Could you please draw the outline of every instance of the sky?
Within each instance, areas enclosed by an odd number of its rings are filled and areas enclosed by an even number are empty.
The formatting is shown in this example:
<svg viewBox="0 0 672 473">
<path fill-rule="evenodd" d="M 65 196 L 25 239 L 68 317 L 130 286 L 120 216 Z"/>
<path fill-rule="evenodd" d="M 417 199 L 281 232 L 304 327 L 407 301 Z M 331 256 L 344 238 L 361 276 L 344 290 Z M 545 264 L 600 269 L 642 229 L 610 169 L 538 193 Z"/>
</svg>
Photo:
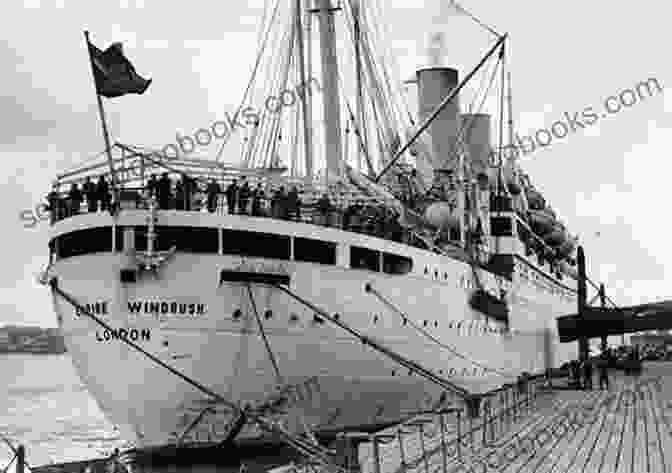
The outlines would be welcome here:
<svg viewBox="0 0 672 473">
<path fill-rule="evenodd" d="M 0 208 L 3 220 L 0 281 L 0 324 L 57 325 L 48 293 L 34 278 L 48 263 L 48 224 L 44 222 L 34 228 L 24 228 L 18 213 L 41 202 L 56 174 L 104 150 L 83 30 L 90 30 L 92 42 L 101 48 L 119 40 L 140 74 L 154 81 L 145 95 L 123 97 L 105 103 L 112 139 L 141 146 L 160 147 L 174 140 L 176 132 L 187 134 L 221 119 L 238 106 L 252 68 L 264 2 L 124 0 L 78 2 L 71 0 L 5 0 L 1 17 L 0 62 L 4 67 L 0 95 L 0 156 L 5 170 L 0 178 Z M 659 1 L 619 2 L 569 0 L 557 2 L 463 0 L 462 6 L 499 32 L 508 32 L 515 129 L 523 137 L 590 106 L 601 111 L 604 100 L 653 77 L 665 89 L 630 106 L 523 158 L 521 164 L 573 234 L 578 234 L 587 254 L 589 277 L 607 286 L 607 294 L 621 306 L 672 298 L 672 252 L 668 251 L 670 221 L 665 211 L 672 166 L 667 160 L 672 119 L 672 94 L 665 87 L 672 84 L 672 69 L 665 46 L 671 44 L 667 11 Z M 427 32 L 439 27 L 446 35 L 446 65 L 457 66 L 462 76 L 487 48 L 482 31 L 467 18 L 447 16 L 435 0 L 387 0 L 382 2 L 387 44 L 396 60 L 396 74 L 400 81 L 412 77 L 416 68 L 426 62 Z"/>
</svg>

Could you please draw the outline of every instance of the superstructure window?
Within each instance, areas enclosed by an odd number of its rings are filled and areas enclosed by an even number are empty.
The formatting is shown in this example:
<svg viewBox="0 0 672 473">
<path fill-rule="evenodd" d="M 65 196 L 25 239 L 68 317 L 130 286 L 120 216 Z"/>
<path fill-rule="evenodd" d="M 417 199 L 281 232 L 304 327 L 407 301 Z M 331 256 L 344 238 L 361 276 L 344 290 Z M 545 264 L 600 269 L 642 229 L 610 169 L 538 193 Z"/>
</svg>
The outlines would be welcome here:
<svg viewBox="0 0 672 473">
<path fill-rule="evenodd" d="M 112 232 L 111 227 L 100 227 L 74 231 L 57 237 L 58 258 L 65 258 L 93 253 L 112 251 Z"/>
<path fill-rule="evenodd" d="M 364 269 L 377 272 L 380 272 L 380 252 L 356 246 L 351 246 L 350 251 L 350 266 L 354 269 Z"/>
<path fill-rule="evenodd" d="M 156 249 L 163 251 L 168 250 L 174 246 L 179 251 L 193 253 L 200 253 L 217 254 L 219 250 L 219 246 L 218 229 L 214 228 L 193 227 L 171 226 L 156 226 L 157 237 L 156 242 Z"/>
<path fill-rule="evenodd" d="M 411 272 L 413 266 L 411 258 L 406 257 L 398 255 L 387 253 L 383 253 L 383 272 L 389 274 L 407 274 Z"/>
<path fill-rule="evenodd" d="M 301 261 L 332 265 L 336 265 L 336 244 L 332 242 L 296 237 L 294 241 L 294 259 L 297 261 Z"/>
<path fill-rule="evenodd" d="M 223 230 L 223 254 L 234 254 L 243 256 L 269 258 L 286 260 L 290 259 L 290 236 L 235 230 Z"/>
</svg>

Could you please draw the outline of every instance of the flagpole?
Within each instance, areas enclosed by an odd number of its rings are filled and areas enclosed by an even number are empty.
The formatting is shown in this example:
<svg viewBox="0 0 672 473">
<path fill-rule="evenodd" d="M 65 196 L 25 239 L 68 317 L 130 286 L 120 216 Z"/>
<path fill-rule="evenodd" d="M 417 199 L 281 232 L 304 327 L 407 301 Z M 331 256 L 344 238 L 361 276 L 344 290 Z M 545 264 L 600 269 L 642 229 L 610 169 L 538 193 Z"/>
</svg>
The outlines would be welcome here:
<svg viewBox="0 0 672 473">
<path fill-rule="evenodd" d="M 111 153 L 111 148 L 110 141 L 103 104 L 100 94 L 98 92 L 98 87 L 96 83 L 95 71 L 95 67 L 94 65 L 90 47 L 89 32 L 85 30 L 84 33 L 87 49 L 89 55 L 91 68 L 93 77 L 100 119 L 101 119 L 102 129 L 106 147 L 106 151 L 112 182 L 112 186 L 115 198 L 115 202 L 118 202 L 118 187 L 116 174 L 113 165 L 113 161 Z"/>
</svg>

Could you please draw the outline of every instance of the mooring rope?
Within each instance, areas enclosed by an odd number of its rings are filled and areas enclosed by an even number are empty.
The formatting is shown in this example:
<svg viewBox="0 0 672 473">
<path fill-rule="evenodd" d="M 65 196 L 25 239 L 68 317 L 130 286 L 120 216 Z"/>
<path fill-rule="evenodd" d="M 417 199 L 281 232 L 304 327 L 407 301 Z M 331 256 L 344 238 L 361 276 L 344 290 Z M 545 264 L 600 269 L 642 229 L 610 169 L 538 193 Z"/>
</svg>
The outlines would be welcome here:
<svg viewBox="0 0 672 473">
<path fill-rule="evenodd" d="M 246 286 L 256 320 L 269 357 L 274 369 L 276 377 L 276 382 L 281 385 L 285 384 L 284 378 L 280 373 L 277 361 L 267 336 L 262 322 L 257 309 L 256 303 L 254 299 L 250 284 L 248 283 Z M 300 410 L 298 413 L 305 432 L 307 434 L 314 444 L 318 444 L 318 442 L 308 425 Z"/>
<path fill-rule="evenodd" d="M 457 351 L 454 347 L 445 344 L 433 336 L 427 331 L 423 329 L 416 324 L 403 312 L 395 306 L 378 292 L 371 284 L 367 283 L 365 287 L 365 291 L 370 292 L 380 300 L 385 305 L 401 316 L 402 320 L 406 321 L 414 328 L 439 346 L 449 351 L 454 355 L 484 369 L 484 370 L 492 372 L 506 378 L 516 378 L 516 375 L 509 374 L 502 370 L 491 368 L 484 364 L 471 359 Z"/>
<path fill-rule="evenodd" d="M 464 398 L 470 397 L 471 393 L 466 389 L 433 373 L 417 363 L 408 359 L 359 332 L 346 324 L 336 319 L 290 290 L 278 284 L 271 285 L 283 291 L 302 304 L 306 306 L 332 323 L 345 330 L 365 344 L 382 353 L 397 363 L 406 368 L 417 373 L 421 376 L 435 384 Z"/>
<path fill-rule="evenodd" d="M 160 366 L 164 368 L 184 381 L 232 409 L 239 415 L 245 416 L 255 421 L 259 426 L 279 435 L 284 441 L 302 454 L 342 473 L 348 473 L 333 463 L 330 457 L 331 452 L 322 446 L 307 442 L 302 439 L 287 432 L 281 427 L 246 409 L 242 409 L 234 403 L 226 399 L 209 388 L 182 373 L 126 338 L 120 338 L 121 341 L 127 344 Z M 56 278 L 52 278 L 49 282 L 52 291 L 60 296 L 83 314 L 95 321 L 100 326 L 108 330 L 114 330 L 110 326 L 91 313 L 88 309 L 77 302 L 71 295 L 60 289 Z M 8 441 L 0 436 L 3 440 Z"/>
</svg>

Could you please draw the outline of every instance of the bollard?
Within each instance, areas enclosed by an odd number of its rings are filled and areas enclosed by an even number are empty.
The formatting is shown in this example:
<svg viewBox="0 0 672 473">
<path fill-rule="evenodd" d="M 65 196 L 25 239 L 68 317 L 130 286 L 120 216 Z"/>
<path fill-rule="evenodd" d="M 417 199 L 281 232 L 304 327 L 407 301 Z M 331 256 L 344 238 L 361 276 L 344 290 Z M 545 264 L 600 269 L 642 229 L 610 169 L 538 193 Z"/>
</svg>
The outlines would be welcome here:
<svg viewBox="0 0 672 473">
<path fill-rule="evenodd" d="M 16 468 L 16 473 L 25 473 L 25 449 L 23 445 L 20 445 L 17 447 L 16 456 L 17 463 Z"/>
</svg>

